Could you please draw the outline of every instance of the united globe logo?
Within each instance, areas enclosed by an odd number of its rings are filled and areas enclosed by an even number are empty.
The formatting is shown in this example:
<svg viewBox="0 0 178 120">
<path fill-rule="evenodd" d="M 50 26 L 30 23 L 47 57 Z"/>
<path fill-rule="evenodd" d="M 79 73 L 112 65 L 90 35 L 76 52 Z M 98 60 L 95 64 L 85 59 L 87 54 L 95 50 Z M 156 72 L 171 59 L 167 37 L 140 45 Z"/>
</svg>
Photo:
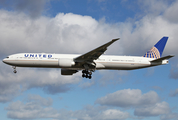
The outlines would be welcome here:
<svg viewBox="0 0 178 120">
<path fill-rule="evenodd" d="M 150 50 L 143 56 L 145 57 L 152 58 L 156 58 L 156 59 L 160 58 L 160 54 L 159 50 L 155 47 L 152 47 L 151 50 Z"/>
</svg>

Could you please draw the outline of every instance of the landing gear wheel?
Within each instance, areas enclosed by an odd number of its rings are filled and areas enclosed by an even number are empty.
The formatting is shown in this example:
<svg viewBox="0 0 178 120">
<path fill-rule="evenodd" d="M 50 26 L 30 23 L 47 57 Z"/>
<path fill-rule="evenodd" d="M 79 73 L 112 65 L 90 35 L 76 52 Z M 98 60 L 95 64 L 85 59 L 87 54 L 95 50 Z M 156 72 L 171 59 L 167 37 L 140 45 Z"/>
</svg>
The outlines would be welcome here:
<svg viewBox="0 0 178 120">
<path fill-rule="evenodd" d="M 15 70 L 12 72 L 17 73 L 17 71 Z"/>
<path fill-rule="evenodd" d="M 93 76 L 89 76 L 89 79 L 93 78 L 91 77 Z"/>
<path fill-rule="evenodd" d="M 89 77 L 87 73 L 86 76 L 87 79 Z"/>
<path fill-rule="evenodd" d="M 15 70 L 12 72 L 17 73 L 16 66 L 11 67 Z"/>
<path fill-rule="evenodd" d="M 88 74 L 91 76 L 92 74 L 91 70 Z"/>
<path fill-rule="evenodd" d="M 84 70 L 81 72 L 83 73 L 82 76 L 83 78 L 87 78 L 91 79 L 92 77 L 92 71 Z"/>
<path fill-rule="evenodd" d="M 83 73 L 82 76 L 83 78 L 87 76 Z"/>
<path fill-rule="evenodd" d="M 83 69 L 82 73 L 86 73 L 85 69 L 84 71 Z"/>
</svg>

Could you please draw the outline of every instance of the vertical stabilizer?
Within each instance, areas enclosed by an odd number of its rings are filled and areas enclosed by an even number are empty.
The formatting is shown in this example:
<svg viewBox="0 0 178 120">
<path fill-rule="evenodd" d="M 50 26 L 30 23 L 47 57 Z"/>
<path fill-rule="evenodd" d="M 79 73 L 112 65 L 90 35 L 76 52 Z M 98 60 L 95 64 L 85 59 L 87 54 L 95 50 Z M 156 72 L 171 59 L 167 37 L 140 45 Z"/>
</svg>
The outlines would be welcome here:
<svg viewBox="0 0 178 120">
<path fill-rule="evenodd" d="M 168 37 L 164 37 L 159 41 L 147 52 L 146 53 L 143 57 L 154 58 L 158 59 L 159 58 L 161 57 L 166 44 L 168 39 Z"/>
</svg>

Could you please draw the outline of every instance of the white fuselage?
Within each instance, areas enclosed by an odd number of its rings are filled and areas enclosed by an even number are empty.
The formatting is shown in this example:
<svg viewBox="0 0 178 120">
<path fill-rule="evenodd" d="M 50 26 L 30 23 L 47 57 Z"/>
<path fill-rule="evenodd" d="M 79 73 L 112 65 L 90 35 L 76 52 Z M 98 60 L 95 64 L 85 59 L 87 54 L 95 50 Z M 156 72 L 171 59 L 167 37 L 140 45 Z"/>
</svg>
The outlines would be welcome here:
<svg viewBox="0 0 178 120">
<path fill-rule="evenodd" d="M 72 60 L 77 57 L 81 55 L 77 54 L 57 54 L 39 53 L 22 53 L 18 54 L 14 54 L 9 56 L 2 61 L 5 63 L 13 66 L 20 67 L 35 67 L 54 68 L 63 68 L 76 70 L 80 70 L 84 69 L 84 67 L 76 64 L 75 61 Z M 159 65 L 166 64 L 168 63 L 168 60 L 164 60 L 160 63 L 161 62 L 152 64 L 150 61 L 154 60 L 154 58 L 138 57 L 134 56 L 122 56 L 106 55 L 102 55 L 96 60 L 94 60 L 96 66 L 95 70 L 100 69 L 121 70 L 129 70 L 143 68 Z"/>
</svg>

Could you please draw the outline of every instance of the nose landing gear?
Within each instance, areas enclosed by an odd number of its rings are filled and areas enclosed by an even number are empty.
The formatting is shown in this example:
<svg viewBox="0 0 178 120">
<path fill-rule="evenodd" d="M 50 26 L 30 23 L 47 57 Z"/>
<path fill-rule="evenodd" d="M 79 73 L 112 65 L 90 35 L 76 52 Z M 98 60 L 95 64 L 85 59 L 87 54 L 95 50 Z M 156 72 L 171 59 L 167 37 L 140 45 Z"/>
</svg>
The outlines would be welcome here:
<svg viewBox="0 0 178 120">
<path fill-rule="evenodd" d="M 82 77 L 85 78 L 83 77 L 91 79 L 92 77 L 92 71 L 84 70 L 82 72 Z"/>
<path fill-rule="evenodd" d="M 16 66 L 11 67 L 15 70 L 12 72 L 17 73 Z"/>
</svg>

